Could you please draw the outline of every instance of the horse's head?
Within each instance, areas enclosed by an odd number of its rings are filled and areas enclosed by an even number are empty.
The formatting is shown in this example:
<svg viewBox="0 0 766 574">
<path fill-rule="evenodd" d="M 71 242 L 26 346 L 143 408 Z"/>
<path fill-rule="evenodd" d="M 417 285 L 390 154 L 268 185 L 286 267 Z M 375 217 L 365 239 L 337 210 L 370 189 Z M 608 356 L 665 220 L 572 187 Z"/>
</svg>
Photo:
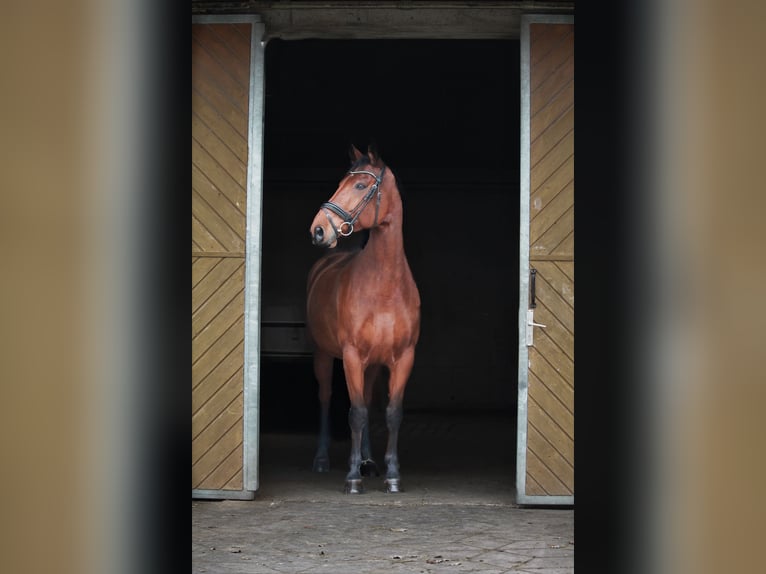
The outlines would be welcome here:
<svg viewBox="0 0 766 574">
<path fill-rule="evenodd" d="M 383 182 L 387 169 L 375 151 L 369 146 L 367 155 L 363 155 L 355 146 L 350 148 L 351 167 L 339 184 L 337 190 L 329 200 L 321 205 L 311 224 L 310 231 L 313 244 L 318 246 L 334 248 L 337 244 L 339 236 L 346 237 L 357 231 L 374 227 L 383 220 L 389 202 L 382 192 Z"/>
</svg>

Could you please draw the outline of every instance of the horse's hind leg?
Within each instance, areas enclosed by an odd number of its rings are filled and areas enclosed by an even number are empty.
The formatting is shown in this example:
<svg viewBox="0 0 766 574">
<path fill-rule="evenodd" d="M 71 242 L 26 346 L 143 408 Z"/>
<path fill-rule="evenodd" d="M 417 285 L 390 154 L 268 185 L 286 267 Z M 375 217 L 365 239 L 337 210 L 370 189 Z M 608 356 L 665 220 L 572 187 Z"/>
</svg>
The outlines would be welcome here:
<svg viewBox="0 0 766 574">
<path fill-rule="evenodd" d="M 390 368 L 389 391 L 389 401 L 386 411 L 386 416 L 388 431 L 388 440 L 385 458 L 387 469 L 385 482 L 388 493 L 401 492 L 398 453 L 398 435 L 403 416 L 403 398 L 406 385 L 414 363 L 414 349 L 408 349 Z"/>
<path fill-rule="evenodd" d="M 332 389 L 333 357 L 318 350 L 314 354 L 314 362 L 313 360 L 314 373 L 318 383 L 319 389 L 320 415 L 320 425 L 317 451 L 313 463 L 313 470 L 317 472 L 329 472 L 329 459 L 328 450 L 330 442 L 330 433 L 329 412 Z"/>
</svg>

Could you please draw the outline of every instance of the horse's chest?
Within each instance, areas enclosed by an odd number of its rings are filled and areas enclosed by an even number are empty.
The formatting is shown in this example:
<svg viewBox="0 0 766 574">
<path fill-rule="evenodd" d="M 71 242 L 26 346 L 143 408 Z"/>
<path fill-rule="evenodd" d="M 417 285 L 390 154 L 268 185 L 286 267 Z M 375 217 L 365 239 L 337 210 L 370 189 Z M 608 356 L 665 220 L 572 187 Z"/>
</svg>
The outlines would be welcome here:
<svg viewBox="0 0 766 574">
<path fill-rule="evenodd" d="M 363 333 L 369 330 L 369 337 L 385 345 L 389 346 L 394 344 L 397 319 L 393 312 L 387 311 L 382 311 L 370 314 L 360 327 Z"/>
<path fill-rule="evenodd" d="M 350 322 L 351 328 L 347 334 L 348 340 L 364 354 L 373 359 L 385 360 L 411 344 L 415 327 L 411 317 L 400 308 L 388 308 L 384 307 L 357 313 Z"/>
</svg>

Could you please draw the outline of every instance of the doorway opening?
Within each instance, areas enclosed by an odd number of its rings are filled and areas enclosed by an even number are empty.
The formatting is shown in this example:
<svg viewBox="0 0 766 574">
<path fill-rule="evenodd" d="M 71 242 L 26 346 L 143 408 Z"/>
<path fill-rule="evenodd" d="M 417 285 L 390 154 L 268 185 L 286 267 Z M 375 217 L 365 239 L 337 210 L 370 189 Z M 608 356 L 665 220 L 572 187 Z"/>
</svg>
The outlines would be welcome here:
<svg viewBox="0 0 766 574">
<path fill-rule="evenodd" d="M 403 197 L 405 250 L 421 295 L 421 334 L 414 368 L 406 390 L 399 450 L 403 480 L 419 469 L 449 472 L 456 468 L 486 469 L 495 464 L 511 491 L 515 480 L 518 322 L 519 194 L 519 42 L 515 40 L 271 40 L 266 47 L 262 265 L 261 394 L 260 398 L 262 487 L 279 460 L 310 471 L 318 423 L 318 398 L 305 331 L 305 275 L 320 253 L 311 244 L 308 227 L 320 203 L 330 198 L 347 167 L 350 144 L 364 151 L 371 142 L 397 177 Z M 348 454 L 348 404 L 341 364 L 337 361 L 333 386 L 332 433 L 341 454 L 330 463 L 345 474 Z M 379 385 L 370 414 L 374 454 L 381 468 L 385 441 L 385 385 Z M 283 448 L 304 439 L 305 447 Z"/>
</svg>

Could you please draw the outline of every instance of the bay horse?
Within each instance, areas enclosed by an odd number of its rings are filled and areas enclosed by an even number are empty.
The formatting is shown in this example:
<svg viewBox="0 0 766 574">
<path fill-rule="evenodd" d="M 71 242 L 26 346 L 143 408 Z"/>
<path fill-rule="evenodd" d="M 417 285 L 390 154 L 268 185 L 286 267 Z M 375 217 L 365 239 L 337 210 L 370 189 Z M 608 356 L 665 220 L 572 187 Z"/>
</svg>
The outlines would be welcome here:
<svg viewBox="0 0 766 574">
<path fill-rule="evenodd" d="M 404 251 L 402 226 L 403 207 L 395 176 L 370 145 L 366 156 L 351 145 L 351 165 L 332 197 L 320 206 L 310 226 L 313 245 L 330 248 L 310 269 L 307 284 L 307 328 L 314 346 L 313 363 L 314 373 L 319 385 L 320 421 L 319 441 L 312 469 L 319 472 L 329 472 L 328 446 L 330 442 L 329 415 L 334 358 L 342 359 L 350 402 L 349 423 L 351 434 L 351 450 L 344 492 L 354 494 L 363 492 L 362 476 L 378 471 L 370 452 L 368 413 L 376 376 L 384 366 L 389 370 L 386 416 L 388 439 L 385 455 L 386 471 L 385 484 L 387 492 L 401 492 L 397 443 L 399 430 L 403 417 L 403 395 L 413 366 L 420 327 L 420 296 Z M 369 237 L 360 250 L 334 250 L 339 239 L 367 229 Z"/>
</svg>

